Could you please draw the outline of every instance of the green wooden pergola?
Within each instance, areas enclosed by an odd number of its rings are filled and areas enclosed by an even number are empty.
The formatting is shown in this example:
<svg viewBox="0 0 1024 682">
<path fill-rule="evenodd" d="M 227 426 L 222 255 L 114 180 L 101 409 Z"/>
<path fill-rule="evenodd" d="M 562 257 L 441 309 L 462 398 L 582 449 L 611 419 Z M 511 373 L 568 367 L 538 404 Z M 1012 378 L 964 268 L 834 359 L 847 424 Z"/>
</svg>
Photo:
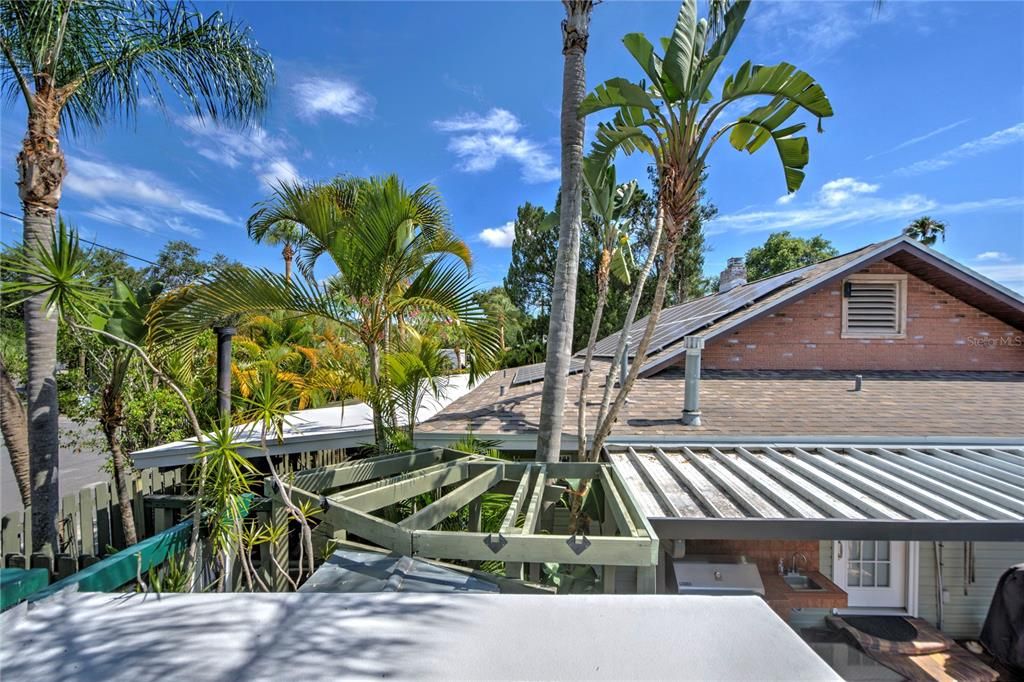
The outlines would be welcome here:
<svg viewBox="0 0 1024 682">
<path fill-rule="evenodd" d="M 616 567 L 636 568 L 636 592 L 657 593 L 658 542 L 653 530 L 612 466 L 596 463 L 557 463 L 517 462 L 440 448 L 433 448 L 395 455 L 383 456 L 298 472 L 285 486 L 294 505 L 312 504 L 322 508 L 318 518 L 336 538 L 354 536 L 400 554 L 435 559 L 475 562 L 491 560 L 505 562 L 507 574 L 520 577 L 524 566 L 554 563 L 600 567 L 604 592 L 614 592 Z M 605 498 L 604 520 L 599 534 L 583 535 L 559 534 L 553 525 L 551 509 L 565 489 L 552 483 L 564 479 L 589 479 L 601 485 Z M 511 493 L 512 501 L 498 532 L 481 531 L 481 497 L 490 491 Z M 385 508 L 429 492 L 435 492 L 434 501 L 394 523 L 377 514 Z M 271 514 L 276 523 L 288 519 L 280 492 L 268 478 L 264 494 L 272 500 Z M 444 519 L 468 506 L 469 532 L 436 529 Z M 271 548 L 282 567 L 287 565 L 288 541 L 286 536 Z M 275 589 L 286 589 L 285 576 L 275 575 Z"/>
</svg>

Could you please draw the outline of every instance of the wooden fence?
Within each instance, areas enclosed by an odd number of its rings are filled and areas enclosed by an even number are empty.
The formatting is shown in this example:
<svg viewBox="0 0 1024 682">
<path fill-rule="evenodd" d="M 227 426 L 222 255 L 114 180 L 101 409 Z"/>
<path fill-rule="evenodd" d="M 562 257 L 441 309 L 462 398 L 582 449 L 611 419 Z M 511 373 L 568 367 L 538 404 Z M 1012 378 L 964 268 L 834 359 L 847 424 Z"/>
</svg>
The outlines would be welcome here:
<svg viewBox="0 0 1024 682">
<path fill-rule="evenodd" d="M 18 568 L 37 567 L 49 568 L 57 577 L 65 577 L 125 547 L 124 531 L 115 489 L 111 481 L 91 485 L 61 499 L 58 520 L 59 544 L 60 551 L 54 560 L 45 554 L 32 554 L 31 507 L 5 514 L 0 521 L 0 555 L 4 567 Z M 176 497 L 182 493 L 182 468 L 162 472 L 155 469 L 142 470 L 129 480 L 137 537 L 144 538 L 167 529 L 175 523 L 175 510 L 166 506 L 148 503 L 146 497 Z"/>
<path fill-rule="evenodd" d="M 0 566 L 10 568 L 48 568 L 55 579 L 63 578 L 125 548 L 124 533 L 115 489 L 111 481 L 87 486 L 75 494 L 64 496 L 60 503 L 58 526 L 61 550 L 53 560 L 48 554 L 31 554 L 31 508 L 4 514 L 0 523 Z M 139 471 L 129 480 L 137 538 L 141 540 L 165 531 L 183 519 L 191 503 L 185 467 L 163 471 L 152 468 Z M 278 473 L 285 477 L 300 471 L 338 464 L 347 460 L 346 450 L 341 449 L 293 453 L 274 457 Z"/>
</svg>

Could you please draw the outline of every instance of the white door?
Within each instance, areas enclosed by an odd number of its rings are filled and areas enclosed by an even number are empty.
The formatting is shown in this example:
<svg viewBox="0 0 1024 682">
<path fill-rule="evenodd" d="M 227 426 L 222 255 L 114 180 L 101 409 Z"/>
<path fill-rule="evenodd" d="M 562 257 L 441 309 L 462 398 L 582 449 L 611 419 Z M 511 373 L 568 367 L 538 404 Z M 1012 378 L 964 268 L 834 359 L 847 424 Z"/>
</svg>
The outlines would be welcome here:
<svg viewBox="0 0 1024 682">
<path fill-rule="evenodd" d="M 908 543 L 903 541 L 844 541 L 834 541 L 833 582 L 848 593 L 848 607 L 853 608 L 908 608 L 908 582 Z"/>
</svg>

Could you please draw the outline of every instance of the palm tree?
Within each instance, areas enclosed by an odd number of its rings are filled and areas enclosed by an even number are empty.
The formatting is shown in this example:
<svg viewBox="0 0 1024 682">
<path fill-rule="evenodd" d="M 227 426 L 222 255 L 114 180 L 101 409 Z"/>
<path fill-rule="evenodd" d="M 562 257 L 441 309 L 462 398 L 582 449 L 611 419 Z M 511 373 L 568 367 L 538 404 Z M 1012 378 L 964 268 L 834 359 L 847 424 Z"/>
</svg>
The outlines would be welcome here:
<svg viewBox="0 0 1024 682">
<path fill-rule="evenodd" d="M 936 220 L 928 216 L 924 216 L 913 221 L 903 230 L 903 234 L 927 246 L 932 246 L 937 242 L 940 237 L 943 242 L 945 241 L 947 226 L 944 222 Z"/>
<path fill-rule="evenodd" d="M 617 185 L 615 166 L 603 164 L 597 160 L 589 157 L 584 160 L 584 176 L 589 192 L 591 213 L 601 224 L 597 270 L 597 299 L 588 339 L 580 386 L 577 417 L 578 459 L 584 460 L 587 447 L 586 426 L 586 404 L 594 352 L 608 295 L 610 279 L 613 274 L 627 286 L 630 282 L 630 272 L 634 264 L 629 242 L 628 231 L 623 228 L 622 222 L 638 189 L 637 181 Z"/>
<path fill-rule="evenodd" d="M 300 242 L 303 236 L 301 225 L 289 220 L 281 220 L 269 224 L 259 221 L 253 221 L 251 217 L 247 226 L 249 237 L 258 243 L 265 243 L 271 246 L 283 245 L 282 256 L 284 263 L 284 275 L 286 282 L 291 280 L 292 263 L 295 253 L 295 248 Z"/>
<path fill-rule="evenodd" d="M 586 92 L 585 57 L 589 35 L 589 23 L 594 4 L 593 0 L 563 0 L 567 18 L 562 23 L 564 61 L 561 118 L 561 173 L 559 243 L 552 294 L 545 369 L 536 456 L 538 460 L 555 462 L 559 460 L 564 407 L 571 355 L 582 221 L 582 197 L 585 120 L 579 108 Z"/>
<path fill-rule="evenodd" d="M 671 38 L 664 39 L 664 56 L 659 55 L 644 34 L 627 34 L 622 41 L 648 78 L 637 83 L 616 77 L 598 86 L 584 101 L 580 110 L 584 115 L 607 109 L 616 110 L 612 121 L 599 124 L 594 145 L 595 157 L 610 157 L 620 150 L 627 154 L 642 152 L 653 156 L 658 180 L 658 234 L 663 232 L 659 273 L 650 315 L 633 363 L 611 408 L 598 425 L 591 448 L 592 455 L 599 451 L 608 435 L 641 368 L 660 315 L 677 248 L 698 207 L 700 185 L 710 151 L 726 134 L 732 147 L 752 154 L 771 141 L 780 157 L 789 193 L 799 189 L 809 157 L 808 138 L 797 135 L 806 125 L 789 121 L 800 108 L 820 120 L 834 113 L 824 90 L 810 75 L 785 62 L 772 66 L 753 65 L 749 60 L 723 82 L 721 95 L 716 101 L 709 88 L 742 27 L 749 2 L 737 2 L 728 9 L 719 30 L 697 17 L 696 0 L 683 0 Z M 737 120 L 718 126 L 718 119 L 729 106 L 750 96 L 771 99 Z M 626 334 L 621 334 L 613 368 L 625 354 Z"/>
<path fill-rule="evenodd" d="M 253 42 L 246 27 L 216 12 L 206 18 L 190 5 L 163 0 L 102 2 L 63 0 L 0 0 L 0 49 L 4 57 L 3 88 L 9 95 L 23 97 L 27 111 L 27 131 L 17 160 L 19 193 L 24 212 L 24 242 L 28 247 L 49 246 L 66 170 L 61 143 L 62 126 L 74 133 L 87 128 L 100 128 L 111 117 L 131 118 L 144 94 L 162 103 L 166 83 L 195 115 L 241 122 L 249 121 L 266 108 L 273 70 L 269 56 Z M 33 550 L 57 546 L 58 407 L 55 377 L 57 320 L 44 314 L 42 298 L 28 300 L 25 310 L 26 342 L 28 361 L 28 403 L 30 463 L 32 482 Z"/>
<path fill-rule="evenodd" d="M 289 281 L 267 270 L 238 269 L 209 275 L 200 285 L 173 293 L 157 311 L 164 340 L 183 346 L 194 345 L 211 319 L 230 314 L 244 314 L 279 310 L 334 321 L 357 338 L 366 350 L 370 390 L 382 389 L 382 359 L 408 316 L 423 314 L 464 330 L 469 345 L 470 371 L 475 376 L 488 367 L 498 353 L 497 335 L 474 300 L 468 247 L 452 233 L 441 197 L 431 184 L 409 191 L 396 176 L 345 180 L 327 184 L 283 184 L 275 190 L 274 208 L 261 214 L 264 221 L 293 220 L 307 230 L 298 262 L 303 277 Z M 313 269 L 322 256 L 330 260 L 337 271 L 324 285 L 311 277 Z M 380 410 L 374 410 L 375 436 L 383 439 L 386 424 Z"/>
</svg>

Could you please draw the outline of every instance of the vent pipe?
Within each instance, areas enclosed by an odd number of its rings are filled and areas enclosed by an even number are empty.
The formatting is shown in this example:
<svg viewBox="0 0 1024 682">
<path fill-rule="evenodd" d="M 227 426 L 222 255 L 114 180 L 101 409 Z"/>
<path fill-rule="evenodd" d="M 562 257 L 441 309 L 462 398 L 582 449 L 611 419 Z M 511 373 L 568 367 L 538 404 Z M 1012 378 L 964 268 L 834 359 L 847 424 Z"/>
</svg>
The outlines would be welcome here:
<svg viewBox="0 0 1024 682">
<path fill-rule="evenodd" d="M 720 274 L 719 285 L 719 292 L 724 293 L 736 287 L 747 283 L 747 276 L 744 259 L 740 257 L 728 258 L 728 263 L 726 269 Z"/>
<path fill-rule="evenodd" d="M 685 380 L 683 421 L 684 425 L 695 426 L 701 426 L 701 414 L 699 400 L 699 390 L 701 366 L 701 354 L 704 347 L 704 338 L 699 336 L 685 336 L 684 340 L 685 356 Z"/>
</svg>

